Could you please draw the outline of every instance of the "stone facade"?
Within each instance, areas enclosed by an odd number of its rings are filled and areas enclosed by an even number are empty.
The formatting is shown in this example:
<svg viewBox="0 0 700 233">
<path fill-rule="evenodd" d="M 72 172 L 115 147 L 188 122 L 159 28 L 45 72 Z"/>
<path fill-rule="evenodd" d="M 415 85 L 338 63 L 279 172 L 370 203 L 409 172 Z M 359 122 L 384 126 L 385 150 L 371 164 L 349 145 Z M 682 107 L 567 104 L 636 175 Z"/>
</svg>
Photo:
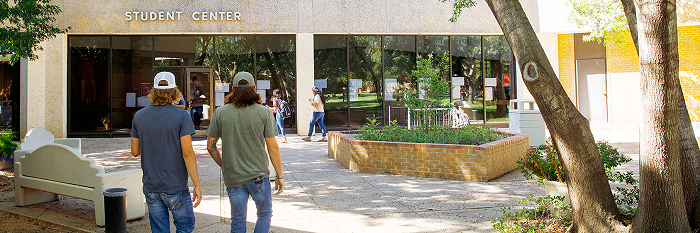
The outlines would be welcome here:
<svg viewBox="0 0 700 233">
<path fill-rule="evenodd" d="M 353 172 L 364 172 L 385 173 L 454 179 L 485 182 L 496 178 L 517 168 L 516 160 L 525 153 L 528 147 L 528 135 L 518 134 L 496 141 L 477 146 L 467 145 L 458 145 L 392 142 L 368 141 L 359 140 L 349 135 L 358 132 L 354 131 L 346 131 L 342 132 L 329 132 L 328 154 Z"/>
</svg>

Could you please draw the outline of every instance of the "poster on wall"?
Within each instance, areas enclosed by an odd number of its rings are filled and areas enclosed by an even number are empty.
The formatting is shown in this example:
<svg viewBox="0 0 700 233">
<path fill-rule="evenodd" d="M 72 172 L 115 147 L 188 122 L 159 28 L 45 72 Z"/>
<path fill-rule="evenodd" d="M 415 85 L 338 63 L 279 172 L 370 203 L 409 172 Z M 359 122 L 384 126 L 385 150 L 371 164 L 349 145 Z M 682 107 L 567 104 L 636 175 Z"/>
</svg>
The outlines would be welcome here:
<svg viewBox="0 0 700 233">
<path fill-rule="evenodd" d="M 229 92 L 230 88 L 229 83 L 216 83 L 215 88 L 215 93 L 224 93 Z"/>
<path fill-rule="evenodd" d="M 350 79 L 350 88 L 349 93 L 350 101 L 355 101 L 359 100 L 359 89 L 363 88 L 362 87 L 362 79 Z"/>
<path fill-rule="evenodd" d="M 270 81 L 271 80 L 257 80 L 257 89 L 262 90 L 266 90 L 271 88 Z"/>
<path fill-rule="evenodd" d="M 136 105 L 136 93 L 126 93 L 126 107 L 135 107 Z"/>
<path fill-rule="evenodd" d="M 453 86 L 452 91 L 452 99 L 461 99 L 461 95 L 460 90 L 461 92 L 461 87 L 459 86 Z"/>
<path fill-rule="evenodd" d="M 144 97 L 148 96 L 149 93 L 150 95 L 151 84 L 149 83 L 141 83 L 141 96 Z"/>
<path fill-rule="evenodd" d="M 484 83 L 485 81 L 485 86 L 488 87 L 493 87 L 497 86 L 497 78 L 485 78 Z"/>
<path fill-rule="evenodd" d="M 261 97 L 262 103 L 266 103 L 267 101 L 266 90 L 262 90 L 258 89 L 257 92 Z"/>
<path fill-rule="evenodd" d="M 385 86 L 384 92 L 384 96 L 386 101 L 391 101 L 393 98 L 393 92 L 394 90 L 397 86 L 397 79 L 384 79 L 384 88 Z"/>
<path fill-rule="evenodd" d="M 505 87 L 509 87 L 510 85 L 510 74 L 504 74 L 502 75 L 503 77 L 503 86 Z"/>
<path fill-rule="evenodd" d="M 464 85 L 464 77 L 452 77 L 452 78 L 451 82 L 452 86 L 460 86 Z"/>
<path fill-rule="evenodd" d="M 215 106 L 222 106 L 224 105 L 225 93 L 221 92 L 216 92 L 215 95 Z"/>
<path fill-rule="evenodd" d="M 488 86 L 486 88 L 485 86 L 484 93 L 484 97 L 485 95 L 484 99 L 487 100 L 494 100 L 493 89 L 492 87 Z"/>
</svg>

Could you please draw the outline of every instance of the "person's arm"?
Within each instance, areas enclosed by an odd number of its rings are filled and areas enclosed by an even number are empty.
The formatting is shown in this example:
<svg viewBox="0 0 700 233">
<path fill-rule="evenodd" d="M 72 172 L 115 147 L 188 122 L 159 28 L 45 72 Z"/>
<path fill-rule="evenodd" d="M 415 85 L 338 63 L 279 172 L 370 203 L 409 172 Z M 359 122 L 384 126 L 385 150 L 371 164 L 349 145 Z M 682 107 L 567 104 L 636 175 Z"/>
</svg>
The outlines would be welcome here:
<svg viewBox="0 0 700 233">
<path fill-rule="evenodd" d="M 198 174 L 197 165 L 195 154 L 192 146 L 191 135 L 185 135 L 180 138 L 181 145 L 183 157 L 186 167 L 188 173 L 191 178 L 194 185 L 193 193 L 192 202 L 194 202 L 193 207 L 197 207 L 200 203 L 202 199 L 201 187 L 199 178 Z"/>
<path fill-rule="evenodd" d="M 209 154 L 216 163 L 221 167 L 222 159 L 221 155 L 217 147 L 217 143 L 219 139 L 220 138 L 207 137 L 207 150 Z"/>
<path fill-rule="evenodd" d="M 140 155 L 140 143 L 138 138 L 131 137 L 131 154 L 135 157 L 141 156 Z"/>
<path fill-rule="evenodd" d="M 277 137 L 265 138 L 266 143 L 270 160 L 277 174 L 275 181 L 275 190 L 278 190 L 274 195 L 278 195 L 283 192 L 285 184 L 281 161 L 281 156 L 278 143 L 277 142 Z"/>
</svg>

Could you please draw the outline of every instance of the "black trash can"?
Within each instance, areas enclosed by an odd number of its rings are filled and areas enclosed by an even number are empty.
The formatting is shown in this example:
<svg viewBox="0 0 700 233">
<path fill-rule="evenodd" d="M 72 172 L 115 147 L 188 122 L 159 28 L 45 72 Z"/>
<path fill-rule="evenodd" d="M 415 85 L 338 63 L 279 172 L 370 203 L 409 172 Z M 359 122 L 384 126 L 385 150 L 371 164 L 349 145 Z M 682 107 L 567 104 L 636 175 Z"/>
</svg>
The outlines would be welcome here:
<svg viewBox="0 0 700 233">
<path fill-rule="evenodd" d="M 103 191 L 104 198 L 105 216 L 105 233 L 126 233 L 126 202 L 127 188 L 110 188 Z"/>
</svg>

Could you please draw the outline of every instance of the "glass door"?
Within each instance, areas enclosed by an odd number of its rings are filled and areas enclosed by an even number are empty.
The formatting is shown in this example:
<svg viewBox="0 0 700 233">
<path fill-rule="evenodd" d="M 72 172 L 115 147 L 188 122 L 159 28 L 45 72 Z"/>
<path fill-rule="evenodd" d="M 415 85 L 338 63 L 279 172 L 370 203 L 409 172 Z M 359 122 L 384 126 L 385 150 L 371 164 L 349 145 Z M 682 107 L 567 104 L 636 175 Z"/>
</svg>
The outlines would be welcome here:
<svg viewBox="0 0 700 233">
<path fill-rule="evenodd" d="M 209 124 L 210 118 L 213 113 L 214 99 L 212 95 L 214 92 L 212 69 L 210 68 L 184 68 L 189 81 L 187 85 L 186 99 L 188 103 L 187 107 L 191 115 L 196 130 L 206 130 Z"/>
</svg>

